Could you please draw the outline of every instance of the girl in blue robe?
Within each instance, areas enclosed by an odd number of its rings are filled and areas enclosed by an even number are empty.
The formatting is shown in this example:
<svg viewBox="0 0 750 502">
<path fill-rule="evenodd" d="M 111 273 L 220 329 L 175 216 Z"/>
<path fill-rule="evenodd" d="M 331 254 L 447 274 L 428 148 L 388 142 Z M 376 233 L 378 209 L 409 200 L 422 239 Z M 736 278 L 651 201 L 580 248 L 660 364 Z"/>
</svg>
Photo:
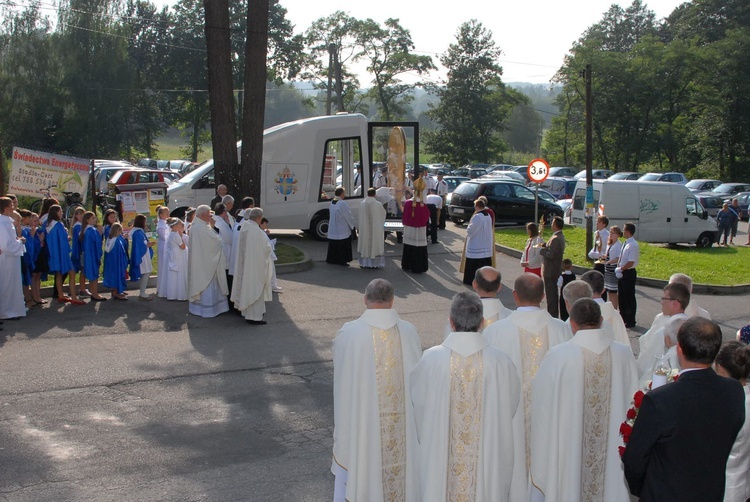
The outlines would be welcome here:
<svg viewBox="0 0 750 502">
<path fill-rule="evenodd" d="M 23 292 L 27 308 L 35 307 L 39 304 L 33 298 L 31 290 L 32 278 L 35 261 L 35 245 L 33 231 L 30 226 L 32 221 L 32 213 L 24 209 L 18 209 L 21 216 L 22 236 L 25 240 L 24 246 L 25 251 L 21 258 L 21 273 Z"/>
<path fill-rule="evenodd" d="M 128 260 L 126 242 L 122 234 L 122 226 L 118 223 L 113 223 L 110 227 L 110 233 L 105 246 L 104 263 L 104 274 L 102 284 L 106 287 L 112 289 L 112 297 L 119 300 L 127 300 L 127 295 L 125 292 L 127 285 L 127 274 Z"/>
<path fill-rule="evenodd" d="M 131 247 L 129 272 L 131 281 L 138 281 L 140 290 L 139 299 L 144 300 L 152 300 L 153 296 L 146 293 L 149 278 L 152 267 L 153 250 L 151 249 L 154 243 L 148 239 L 145 233 L 146 225 L 146 217 L 142 214 L 136 215 L 130 235 Z"/>
<path fill-rule="evenodd" d="M 59 303 L 71 303 L 77 305 L 85 304 L 77 296 L 75 279 L 75 275 L 70 257 L 71 249 L 68 239 L 68 233 L 61 221 L 62 210 L 59 205 L 53 205 L 48 212 L 47 222 L 45 226 L 46 233 L 45 242 L 48 253 L 48 269 L 55 274 L 55 286 Z M 70 296 L 64 294 L 63 289 L 63 276 L 69 275 L 69 290 Z"/>
<path fill-rule="evenodd" d="M 82 269 L 82 257 L 83 249 L 81 245 L 81 235 L 83 218 L 86 211 L 83 207 L 79 207 L 74 211 L 73 218 L 73 223 L 70 229 L 71 239 L 71 261 L 73 265 L 73 269 L 78 278 L 77 284 L 79 285 L 78 291 L 80 296 L 89 296 L 89 292 L 85 289 L 85 275 Z"/>
<path fill-rule="evenodd" d="M 44 228 L 39 225 L 39 216 L 32 212 L 30 230 L 33 236 L 34 260 L 34 265 L 32 271 L 31 296 L 35 303 L 44 304 L 48 301 L 41 299 L 41 284 L 42 280 L 47 280 L 47 275 L 46 271 L 43 273 L 40 265 L 42 261 L 41 255 L 46 252 L 46 246 L 43 245 L 45 234 Z M 44 267 L 48 266 L 44 260 Z"/>
<path fill-rule="evenodd" d="M 95 212 L 85 212 L 83 219 L 81 235 L 79 239 L 83 253 L 82 258 L 83 274 L 87 280 L 88 278 L 92 301 L 106 301 L 106 299 L 99 294 L 98 287 L 98 283 L 102 257 L 102 237 Z"/>
</svg>

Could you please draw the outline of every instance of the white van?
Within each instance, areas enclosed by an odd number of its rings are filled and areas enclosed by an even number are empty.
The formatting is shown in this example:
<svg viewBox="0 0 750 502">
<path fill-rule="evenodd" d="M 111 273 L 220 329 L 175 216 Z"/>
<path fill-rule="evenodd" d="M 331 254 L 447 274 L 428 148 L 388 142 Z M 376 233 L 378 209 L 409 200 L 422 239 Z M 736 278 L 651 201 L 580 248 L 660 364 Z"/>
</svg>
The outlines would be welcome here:
<svg viewBox="0 0 750 502">
<path fill-rule="evenodd" d="M 683 185 L 671 183 L 616 180 L 593 180 L 594 215 L 603 214 L 609 218 L 610 224 L 620 226 L 629 221 L 636 225 L 636 238 L 640 241 L 656 243 L 694 243 L 699 247 L 708 247 L 718 240 L 718 228 L 715 220 L 709 216 L 695 195 Z M 579 180 L 575 188 L 571 218 L 574 225 L 585 226 L 586 204 L 586 180 Z"/>
<path fill-rule="evenodd" d="M 418 165 L 418 122 L 369 122 L 362 114 L 339 114 L 331 116 L 315 117 L 278 125 L 265 130 L 261 174 L 261 206 L 272 227 L 278 229 L 302 229 L 311 233 L 315 238 L 325 240 L 328 228 L 328 210 L 337 182 L 337 167 L 341 168 L 340 183 L 346 190 L 346 200 L 356 220 L 361 202 L 373 180 L 373 162 L 387 161 L 389 133 L 394 126 L 403 127 L 408 146 L 406 157 L 413 165 Z M 182 217 L 187 208 L 209 203 L 216 196 L 216 184 L 213 161 L 207 161 L 169 187 L 167 197 L 172 216 Z M 359 188 L 354 186 L 356 166 L 365 166 Z M 241 145 L 238 141 L 237 148 L 239 161 Z M 244 194 L 233 194 L 238 199 Z"/>
</svg>

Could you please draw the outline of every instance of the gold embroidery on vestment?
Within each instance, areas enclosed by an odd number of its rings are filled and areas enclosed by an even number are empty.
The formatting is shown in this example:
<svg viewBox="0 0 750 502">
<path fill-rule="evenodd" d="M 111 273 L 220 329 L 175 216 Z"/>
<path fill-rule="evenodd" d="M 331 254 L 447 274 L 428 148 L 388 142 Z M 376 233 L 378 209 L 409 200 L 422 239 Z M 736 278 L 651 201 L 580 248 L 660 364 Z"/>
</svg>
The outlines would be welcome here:
<svg viewBox="0 0 750 502">
<path fill-rule="evenodd" d="M 387 330 L 372 328 L 372 332 L 378 393 L 378 402 L 380 418 L 381 452 L 382 480 L 384 500 L 390 502 L 405 501 L 406 485 L 406 464 L 405 389 L 403 363 L 400 334 L 397 325 Z"/>
<path fill-rule="evenodd" d="M 531 419 L 530 421 L 531 398 L 532 381 L 538 369 L 542 359 L 546 353 L 549 347 L 549 339 L 546 325 L 539 333 L 533 333 L 519 326 L 518 328 L 521 347 L 522 369 L 522 388 L 524 412 L 526 463 L 527 470 L 530 470 Z"/>
<path fill-rule="evenodd" d="M 611 386 L 611 353 L 608 347 L 603 353 L 597 354 L 582 348 L 584 359 L 583 438 L 581 466 L 581 500 L 585 502 L 604 502 L 604 491 L 608 441 L 609 409 Z"/>
<path fill-rule="evenodd" d="M 483 384 L 483 364 L 482 353 L 478 352 L 466 358 L 455 352 L 451 352 L 450 369 L 450 404 L 448 464 L 446 500 L 450 501 L 471 502 L 476 498 L 480 442 L 481 440 Z"/>
</svg>

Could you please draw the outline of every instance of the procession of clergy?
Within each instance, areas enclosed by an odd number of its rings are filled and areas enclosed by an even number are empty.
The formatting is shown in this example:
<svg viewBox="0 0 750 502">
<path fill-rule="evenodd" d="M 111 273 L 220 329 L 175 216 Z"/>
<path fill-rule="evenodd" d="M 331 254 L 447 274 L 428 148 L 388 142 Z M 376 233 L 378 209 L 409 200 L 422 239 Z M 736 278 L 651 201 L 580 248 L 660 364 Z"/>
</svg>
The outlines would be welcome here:
<svg viewBox="0 0 750 502">
<path fill-rule="evenodd" d="M 236 220 L 227 214 L 227 219 L 215 216 L 208 205 L 197 206 L 194 217 L 189 229 L 188 288 L 190 313 L 204 317 L 214 317 L 230 310 L 229 299 L 234 307 L 251 324 L 267 324 L 263 317 L 266 311 L 265 302 L 272 301 L 275 275 L 273 260 L 275 256 L 272 242 L 262 228 L 263 210 L 254 206 L 252 198 L 244 198 Z"/>
<path fill-rule="evenodd" d="M 750 369 L 750 348 L 738 341 L 722 343 L 721 330 L 705 311 L 690 301 L 692 282 L 688 276 L 676 273 L 664 289 L 661 312 L 641 341 L 641 353 L 636 361 L 620 314 L 602 298 L 604 275 L 595 269 L 566 285 L 562 293 L 570 316 L 567 323 L 553 317 L 542 306 L 545 289 L 543 278 L 526 272 L 515 281 L 513 296 L 518 309 L 509 311 L 496 296 L 501 288 L 501 275 L 493 266 L 477 269 L 471 290 L 453 296 L 444 343 L 423 352 L 416 327 L 400 319 L 394 307 L 394 287 L 383 278 L 371 281 L 364 292 L 365 314 L 342 327 L 333 343 L 334 385 L 334 439 L 332 471 L 335 476 L 334 501 L 483 501 L 487 502 L 586 501 L 718 501 L 745 502 L 750 496 L 750 431 L 745 419 L 750 403 L 747 380 Z M 618 434 L 639 389 L 649 389 L 654 354 L 673 357 L 673 368 L 682 370 L 677 381 L 650 390 L 645 396 L 627 446 Z"/>
</svg>

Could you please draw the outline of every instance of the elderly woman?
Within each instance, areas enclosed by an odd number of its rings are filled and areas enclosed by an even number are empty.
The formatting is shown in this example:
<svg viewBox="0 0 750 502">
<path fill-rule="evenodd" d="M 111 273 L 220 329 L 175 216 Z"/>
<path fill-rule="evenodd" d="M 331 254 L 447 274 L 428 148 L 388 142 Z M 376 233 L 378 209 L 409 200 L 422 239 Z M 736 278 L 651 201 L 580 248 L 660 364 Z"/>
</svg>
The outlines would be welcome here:
<svg viewBox="0 0 750 502">
<path fill-rule="evenodd" d="M 729 209 L 729 205 L 725 202 L 716 217 L 721 237 L 719 238 L 723 239 L 723 242 L 719 243 L 719 246 L 727 246 L 728 242 L 727 241 L 730 235 L 732 227 L 737 218 L 736 213 Z"/>
</svg>

